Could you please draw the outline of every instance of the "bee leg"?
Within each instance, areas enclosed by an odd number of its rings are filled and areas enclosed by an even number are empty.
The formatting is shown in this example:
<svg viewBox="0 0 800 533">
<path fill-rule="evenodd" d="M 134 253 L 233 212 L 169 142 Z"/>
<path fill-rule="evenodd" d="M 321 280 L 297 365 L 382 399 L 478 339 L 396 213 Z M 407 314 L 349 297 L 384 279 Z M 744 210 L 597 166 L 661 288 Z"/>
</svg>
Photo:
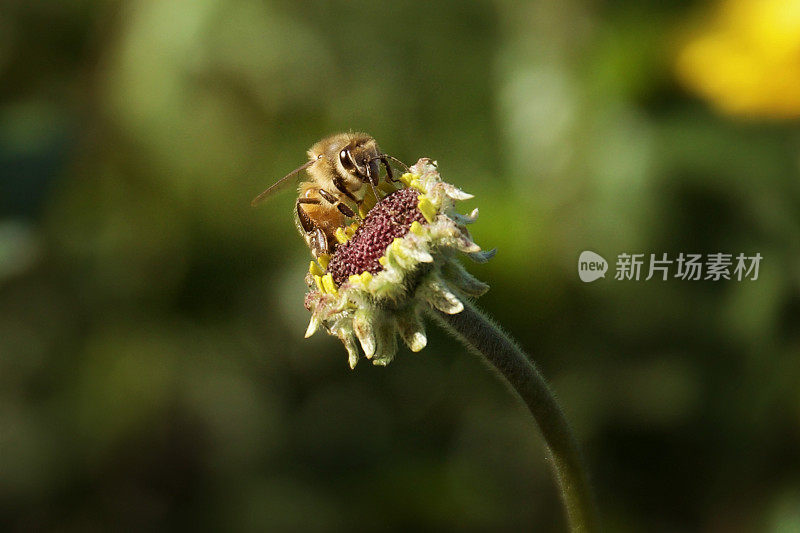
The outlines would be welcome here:
<svg viewBox="0 0 800 533">
<path fill-rule="evenodd" d="M 330 193 L 320 188 L 320 193 L 324 198 L 327 194 L 332 200 L 327 199 L 332 205 L 336 205 L 337 209 L 345 215 L 352 218 L 361 219 L 361 217 L 357 211 L 355 212 L 346 205 L 339 201 Z M 363 200 L 356 199 L 354 195 L 347 189 L 343 180 L 339 175 L 333 178 L 333 182 L 338 191 L 339 191 L 356 204 L 356 206 L 360 206 Z"/>
<path fill-rule="evenodd" d="M 382 198 L 379 191 L 376 186 L 377 182 L 373 180 L 370 165 L 368 161 L 365 164 L 367 182 L 370 186 L 376 198 L 376 201 L 379 202 Z"/>
<path fill-rule="evenodd" d="M 335 187 L 343 194 L 347 197 L 357 203 L 357 199 L 355 197 L 347 188 L 342 177 L 337 175 L 337 176 L 333 178 L 333 182 Z"/>
<path fill-rule="evenodd" d="M 353 211 L 350 207 L 345 204 L 341 202 L 336 203 L 336 207 L 341 213 L 347 217 L 352 218 L 356 217 L 356 212 Z"/>
<path fill-rule="evenodd" d="M 404 163 L 400 160 L 390 155 L 386 154 L 380 154 L 377 158 L 382 162 L 386 170 L 387 174 L 387 182 L 392 182 L 397 183 L 401 181 L 394 178 L 393 173 L 389 164 L 388 165 L 388 160 L 390 159 L 395 162 L 402 166 L 405 172 L 409 172 L 409 167 Z"/>
<path fill-rule="evenodd" d="M 380 157 L 380 160 L 383 164 L 386 170 L 387 175 L 386 176 L 386 181 L 389 182 L 397 182 L 401 181 L 399 180 L 394 179 L 392 171 L 390 166 L 388 163 L 387 157 L 385 155 Z"/>
<path fill-rule="evenodd" d="M 348 206 L 337 199 L 333 194 L 329 192 L 324 189 L 319 189 L 320 196 L 324 199 L 330 204 L 336 207 L 339 211 L 341 213 L 347 217 L 352 218 L 357 217 L 357 214 Z"/>
<path fill-rule="evenodd" d="M 333 251 L 329 246 L 329 244 L 324 232 L 319 228 L 315 228 L 315 230 L 311 233 L 306 234 L 307 241 L 314 257 L 318 257 L 323 254 L 330 253 Z"/>
<path fill-rule="evenodd" d="M 330 204 L 332 205 L 336 205 L 339 201 L 336 197 L 336 196 L 329 192 L 324 189 L 320 189 L 319 192 L 320 196 Z"/>
<path fill-rule="evenodd" d="M 314 257 L 318 257 L 322 254 L 329 253 L 333 251 L 324 232 L 318 227 L 314 223 L 302 207 L 302 204 L 320 204 L 319 200 L 311 198 L 299 198 L 296 203 L 296 212 L 299 229 L 301 230 L 306 241 Z"/>
<path fill-rule="evenodd" d="M 298 199 L 296 203 L 296 210 L 297 220 L 299 224 L 300 229 L 306 234 L 311 233 L 316 227 L 315 225 L 304 209 L 302 207 L 302 203 L 314 203 L 301 201 L 302 199 Z"/>
</svg>

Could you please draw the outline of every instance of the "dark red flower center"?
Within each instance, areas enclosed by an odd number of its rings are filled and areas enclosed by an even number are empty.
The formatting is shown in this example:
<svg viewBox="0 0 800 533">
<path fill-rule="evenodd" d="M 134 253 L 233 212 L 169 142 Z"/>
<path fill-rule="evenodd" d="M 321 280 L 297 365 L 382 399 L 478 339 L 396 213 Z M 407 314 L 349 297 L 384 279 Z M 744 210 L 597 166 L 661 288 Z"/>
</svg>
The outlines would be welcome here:
<svg viewBox="0 0 800 533">
<path fill-rule="evenodd" d="M 412 188 L 404 188 L 389 194 L 371 209 L 350 240 L 337 247 L 327 268 L 338 286 L 351 276 L 367 271 L 374 274 L 382 270 L 379 260 L 394 239 L 405 235 L 414 221 L 424 224 L 426 220 L 417 207 L 419 192 Z"/>
</svg>

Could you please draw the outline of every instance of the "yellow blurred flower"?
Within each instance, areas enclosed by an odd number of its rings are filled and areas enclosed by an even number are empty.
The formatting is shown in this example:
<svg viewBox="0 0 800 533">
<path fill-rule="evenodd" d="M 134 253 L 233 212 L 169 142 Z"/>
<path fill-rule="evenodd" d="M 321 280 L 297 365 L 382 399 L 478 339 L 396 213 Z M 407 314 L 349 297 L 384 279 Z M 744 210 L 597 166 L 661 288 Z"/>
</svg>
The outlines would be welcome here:
<svg viewBox="0 0 800 533">
<path fill-rule="evenodd" d="M 727 114 L 782 118 L 800 118 L 800 0 L 722 0 L 710 19 L 684 43 L 678 54 L 676 67 L 679 78 L 691 89 L 708 99 L 718 108 Z"/>
</svg>

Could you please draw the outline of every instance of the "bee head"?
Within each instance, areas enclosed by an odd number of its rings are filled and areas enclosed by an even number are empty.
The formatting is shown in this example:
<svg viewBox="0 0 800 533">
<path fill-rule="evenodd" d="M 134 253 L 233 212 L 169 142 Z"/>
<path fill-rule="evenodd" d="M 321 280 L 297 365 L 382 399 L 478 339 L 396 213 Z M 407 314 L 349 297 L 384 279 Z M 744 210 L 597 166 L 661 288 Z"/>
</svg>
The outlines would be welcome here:
<svg viewBox="0 0 800 533">
<path fill-rule="evenodd" d="M 363 183 L 370 183 L 374 185 L 378 184 L 380 167 L 378 159 L 381 155 L 376 142 L 373 138 L 364 136 L 364 138 L 357 138 L 352 140 L 340 149 L 337 156 L 343 170 L 348 174 L 356 178 Z"/>
</svg>

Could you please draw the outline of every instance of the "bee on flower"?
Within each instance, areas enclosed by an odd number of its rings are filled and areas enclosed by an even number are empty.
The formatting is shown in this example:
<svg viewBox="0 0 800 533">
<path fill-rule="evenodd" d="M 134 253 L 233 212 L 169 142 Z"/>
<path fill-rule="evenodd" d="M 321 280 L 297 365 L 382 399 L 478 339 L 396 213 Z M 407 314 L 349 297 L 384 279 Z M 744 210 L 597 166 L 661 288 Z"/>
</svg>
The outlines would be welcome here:
<svg viewBox="0 0 800 533">
<path fill-rule="evenodd" d="M 420 314 L 428 306 L 445 313 L 454 314 L 463 311 L 462 298 L 481 296 L 489 286 L 471 276 L 459 262 L 458 256 L 464 254 L 477 261 L 487 261 L 495 252 L 484 252 L 472 239 L 465 226 L 477 219 L 478 209 L 465 216 L 455 211 L 455 202 L 473 197 L 442 180 L 434 163 L 427 159 L 422 159 L 400 178 L 405 187 L 390 194 L 375 205 L 361 222 L 337 232 L 340 243 L 333 254 L 321 256 L 312 262 L 306 278 L 310 289 L 304 304 L 312 314 L 306 336 L 310 336 L 321 327 L 342 341 L 349 355 L 350 366 L 355 367 L 361 350 L 376 365 L 387 365 L 397 352 L 396 335 L 400 336 L 412 351 L 420 351 L 428 343 Z"/>
<path fill-rule="evenodd" d="M 339 166 L 329 165 L 329 176 L 342 178 L 349 171 L 353 189 L 342 186 L 339 192 L 349 191 L 358 213 L 332 194 L 326 205 L 324 196 L 315 206 L 323 206 L 330 214 L 335 208 L 342 216 L 335 226 L 298 225 L 314 256 L 305 279 L 309 288 L 304 305 L 311 313 L 306 338 L 321 329 L 340 339 L 348 353 L 350 368 L 354 368 L 362 354 L 376 365 L 387 365 L 397 353 L 397 334 L 416 353 L 428 344 L 421 314 L 427 314 L 473 352 L 481 356 L 498 371 L 528 407 L 542 430 L 572 531 L 599 531 L 593 495 L 569 426 L 547 384 L 521 347 L 470 301 L 490 288 L 467 272 L 458 260 L 462 254 L 480 263 L 489 260 L 496 250 L 484 251 L 473 241 L 466 227 L 477 219 L 478 209 L 465 216 L 455 211 L 456 202 L 473 197 L 441 179 L 434 161 L 421 159 L 398 179 L 403 186 L 395 191 L 387 157 L 373 144 L 356 144 L 339 150 Z M 386 166 L 386 183 L 379 183 L 377 165 L 368 171 L 356 165 L 360 161 L 365 165 L 380 160 Z M 319 163 L 336 161 L 331 155 L 317 154 L 312 149 L 307 168 Z M 304 203 L 297 202 L 298 219 L 304 211 Z M 257 197 L 256 201 L 272 193 L 272 187 Z M 353 150 L 361 154 L 351 159 Z"/>
</svg>

